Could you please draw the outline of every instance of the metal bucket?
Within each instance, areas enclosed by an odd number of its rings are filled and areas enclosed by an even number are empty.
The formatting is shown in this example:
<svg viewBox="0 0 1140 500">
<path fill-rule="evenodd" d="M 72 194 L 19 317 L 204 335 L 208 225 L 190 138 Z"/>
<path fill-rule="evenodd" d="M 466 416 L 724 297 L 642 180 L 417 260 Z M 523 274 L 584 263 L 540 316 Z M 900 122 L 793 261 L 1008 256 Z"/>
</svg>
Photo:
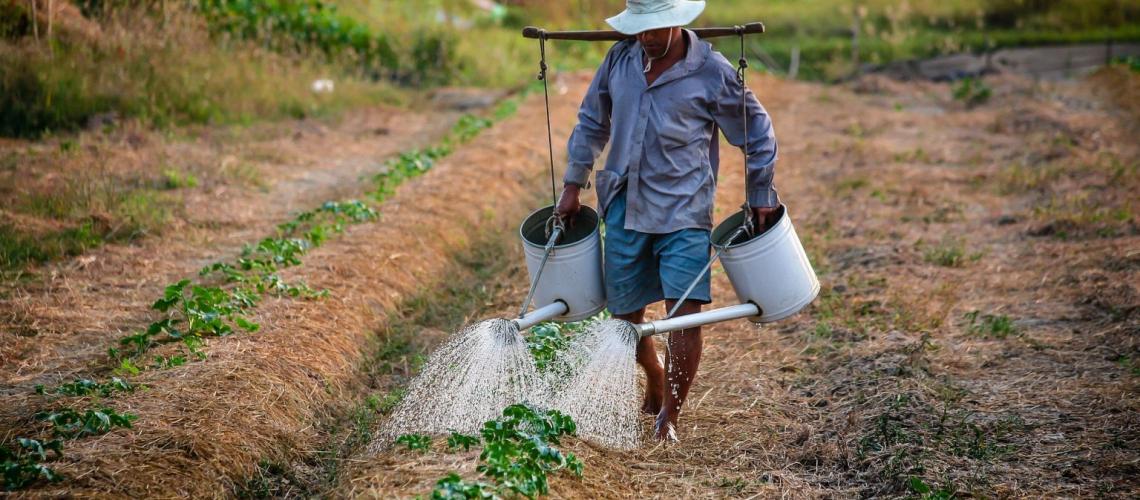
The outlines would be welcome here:
<svg viewBox="0 0 1140 500">
<path fill-rule="evenodd" d="M 601 311 L 606 305 L 603 277 L 600 219 L 597 212 L 588 206 L 582 206 L 572 225 L 567 225 L 566 231 L 551 253 L 534 292 L 533 304 L 537 307 L 545 306 L 559 300 L 567 305 L 568 311 L 553 320 L 567 322 L 585 319 Z M 554 206 L 548 206 L 534 212 L 525 219 L 520 228 L 530 283 L 534 280 L 543 259 L 547 242 L 546 225 L 554 210 Z"/>
<path fill-rule="evenodd" d="M 745 235 L 741 235 L 734 241 L 721 241 L 730 237 L 743 223 L 745 216 L 743 211 L 736 213 L 717 226 L 713 231 L 712 242 L 723 248 L 720 259 L 740 302 L 751 302 L 760 307 L 761 316 L 748 318 L 754 322 L 771 322 L 786 318 L 798 312 L 813 301 L 820 289 L 820 284 L 787 213 L 785 205 L 779 208 L 779 222 L 765 232 L 750 239 Z"/>
</svg>

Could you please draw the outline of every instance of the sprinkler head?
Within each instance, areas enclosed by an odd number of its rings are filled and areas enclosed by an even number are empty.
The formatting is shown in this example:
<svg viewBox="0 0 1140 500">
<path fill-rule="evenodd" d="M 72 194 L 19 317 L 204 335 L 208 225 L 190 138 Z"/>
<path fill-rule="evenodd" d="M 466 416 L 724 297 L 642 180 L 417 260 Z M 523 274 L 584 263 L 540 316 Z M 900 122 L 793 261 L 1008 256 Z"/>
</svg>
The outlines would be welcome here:
<svg viewBox="0 0 1140 500">
<path fill-rule="evenodd" d="M 491 333 L 493 341 L 498 345 L 507 346 L 514 345 L 519 339 L 519 329 L 517 324 L 513 321 L 502 318 L 498 318 L 490 320 L 492 326 Z"/>
<path fill-rule="evenodd" d="M 614 329 L 616 335 L 622 336 L 622 341 L 627 344 L 636 346 L 641 336 L 637 325 L 627 321 L 618 319 L 613 319 L 614 324 L 620 326 Z"/>
</svg>

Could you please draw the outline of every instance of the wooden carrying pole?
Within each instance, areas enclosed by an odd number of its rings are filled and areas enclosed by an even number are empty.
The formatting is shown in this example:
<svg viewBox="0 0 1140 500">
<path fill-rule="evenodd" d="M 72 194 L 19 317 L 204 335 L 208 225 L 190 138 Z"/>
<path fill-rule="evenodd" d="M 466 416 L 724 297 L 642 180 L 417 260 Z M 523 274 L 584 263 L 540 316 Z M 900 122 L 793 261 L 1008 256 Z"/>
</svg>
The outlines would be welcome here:
<svg viewBox="0 0 1140 500">
<path fill-rule="evenodd" d="M 604 41 L 618 41 L 633 38 L 635 35 L 628 35 L 615 31 L 546 31 L 539 27 L 528 26 L 523 29 L 522 33 L 525 38 L 555 40 Z M 765 33 L 765 28 L 762 22 L 753 22 L 741 26 L 725 27 L 701 28 L 691 29 L 697 36 L 703 39 L 717 37 L 732 36 L 742 34 Z"/>
</svg>

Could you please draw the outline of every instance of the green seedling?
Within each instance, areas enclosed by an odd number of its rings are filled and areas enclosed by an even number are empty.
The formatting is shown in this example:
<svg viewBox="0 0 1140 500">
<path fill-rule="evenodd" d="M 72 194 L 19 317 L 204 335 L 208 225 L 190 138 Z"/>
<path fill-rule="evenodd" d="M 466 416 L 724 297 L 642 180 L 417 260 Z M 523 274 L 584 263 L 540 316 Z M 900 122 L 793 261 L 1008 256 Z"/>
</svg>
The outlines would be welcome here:
<svg viewBox="0 0 1140 500">
<path fill-rule="evenodd" d="M 451 473 L 437 482 L 431 497 L 434 500 L 458 500 L 481 499 L 490 499 L 499 498 L 496 494 L 497 488 L 493 485 L 478 481 L 469 482 L 463 480 L 457 473 Z"/>
<path fill-rule="evenodd" d="M 960 81 L 954 86 L 952 94 L 955 100 L 963 102 L 971 107 L 983 104 L 989 101 L 992 95 L 992 89 L 980 79 L 971 77 L 967 77 Z"/>
<path fill-rule="evenodd" d="M 395 440 L 396 444 L 402 444 L 406 446 L 408 450 L 415 450 L 426 451 L 430 450 L 432 442 L 431 437 L 429 436 L 418 434 L 406 434 L 400 436 Z"/>
<path fill-rule="evenodd" d="M 467 452 L 471 447 L 480 444 L 480 439 L 475 436 L 470 436 L 452 431 L 447 440 L 447 445 L 449 450 L 454 450 L 460 448 Z"/>
<path fill-rule="evenodd" d="M 128 382 L 118 377 L 112 377 L 109 382 L 102 383 L 87 379 L 78 379 L 73 382 L 63 384 L 48 391 L 43 385 L 38 385 L 34 388 L 37 394 L 55 394 L 69 396 L 87 396 L 96 394 L 103 397 L 109 397 L 115 392 L 133 392 L 136 388 Z"/>
<path fill-rule="evenodd" d="M 88 410 L 82 414 L 70 409 L 38 413 L 35 418 L 51 423 L 53 435 L 60 438 L 72 439 L 87 436 L 102 435 L 117 427 L 132 428 L 132 422 L 139 417 L 130 413 L 120 414 L 109 408 L 102 408 L 98 410 Z"/>
<path fill-rule="evenodd" d="M 1017 329 L 1012 319 L 1005 315 L 980 314 L 980 311 L 974 310 L 964 315 L 964 318 L 968 320 L 967 328 L 970 333 L 985 338 L 1003 339 L 1018 334 Z"/>
<path fill-rule="evenodd" d="M 502 417 L 485 423 L 480 433 L 483 447 L 476 470 L 486 478 L 494 482 L 494 486 L 481 482 L 467 482 L 452 474 L 438 482 L 432 498 L 481 498 L 523 496 L 530 498 L 549 493 L 547 474 L 566 469 L 576 476 L 581 477 L 583 465 L 573 454 L 565 454 L 553 446 L 560 444 L 560 437 L 574 434 L 577 428 L 571 418 L 555 410 L 539 412 L 529 406 L 518 404 L 505 408 Z"/>
<path fill-rule="evenodd" d="M 42 479 L 53 483 L 62 480 L 62 476 L 42 463 L 49 459 L 49 451 L 53 453 L 55 458 L 62 456 L 62 442 L 58 440 L 49 441 L 45 443 L 38 440 L 26 438 L 16 438 L 16 447 L 0 446 L 0 473 L 3 479 L 3 490 L 8 491 L 15 491 L 29 486 Z"/>
</svg>

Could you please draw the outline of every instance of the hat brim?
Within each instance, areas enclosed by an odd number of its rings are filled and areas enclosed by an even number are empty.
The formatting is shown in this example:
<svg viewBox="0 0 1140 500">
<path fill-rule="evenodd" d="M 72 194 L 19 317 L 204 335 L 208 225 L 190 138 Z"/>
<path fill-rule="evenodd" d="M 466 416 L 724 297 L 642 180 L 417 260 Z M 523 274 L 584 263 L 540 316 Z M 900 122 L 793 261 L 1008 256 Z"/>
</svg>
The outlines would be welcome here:
<svg viewBox="0 0 1140 500">
<path fill-rule="evenodd" d="M 679 3 L 676 7 L 658 12 L 642 14 L 633 14 L 626 10 L 621 13 L 605 20 L 609 25 L 619 32 L 628 35 L 635 35 L 642 32 L 655 29 L 688 25 L 702 13 L 705 7 L 705 1 L 686 1 Z"/>
</svg>

